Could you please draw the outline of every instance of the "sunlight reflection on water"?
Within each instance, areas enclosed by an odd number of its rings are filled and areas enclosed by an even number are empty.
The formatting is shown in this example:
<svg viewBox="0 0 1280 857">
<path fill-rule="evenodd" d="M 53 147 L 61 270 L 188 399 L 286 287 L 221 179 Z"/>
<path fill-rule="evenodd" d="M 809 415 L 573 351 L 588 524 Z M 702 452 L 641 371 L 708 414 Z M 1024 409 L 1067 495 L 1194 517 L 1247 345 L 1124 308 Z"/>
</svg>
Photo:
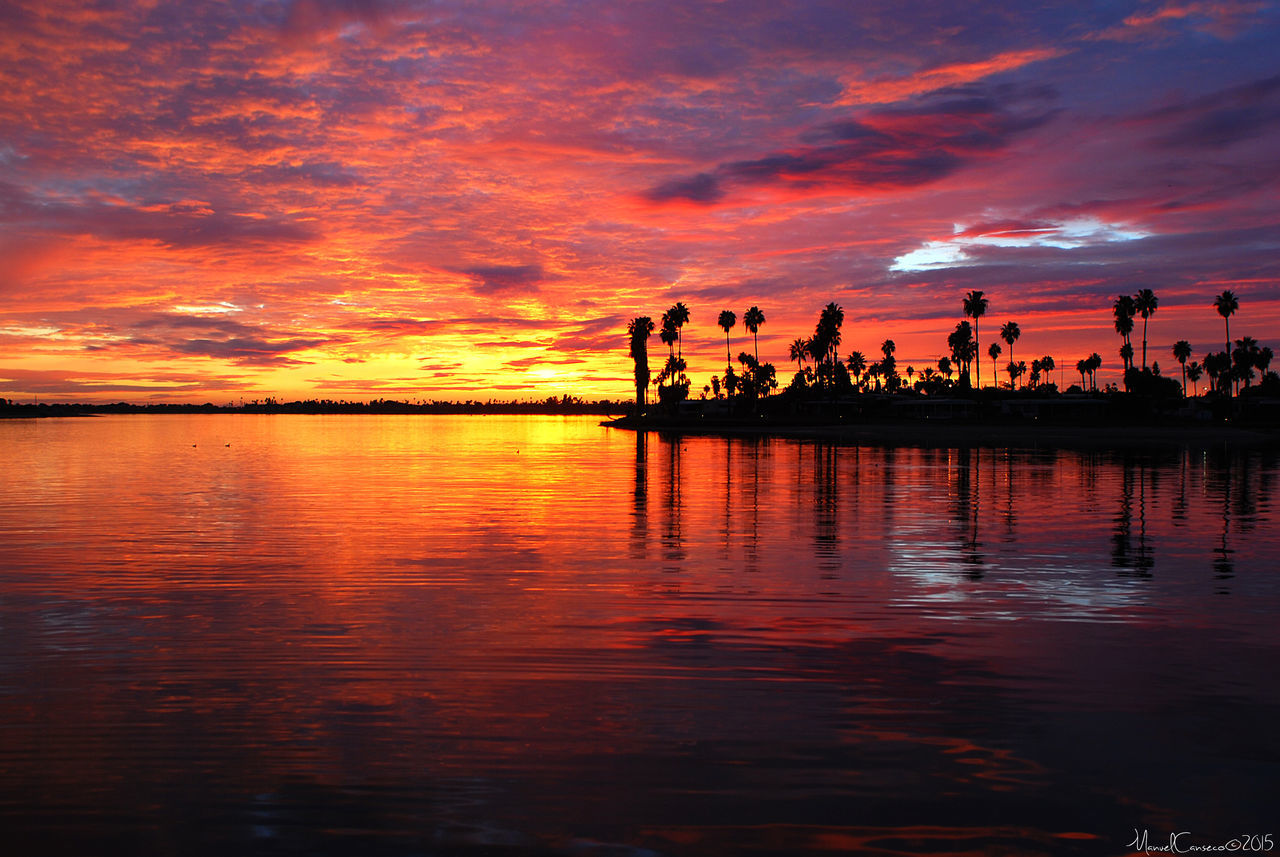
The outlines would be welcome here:
<svg viewBox="0 0 1280 857">
<path fill-rule="evenodd" d="M 858 846 L 895 854 L 1006 847 L 1022 853 L 1119 853 L 1136 825 L 1230 833 L 1259 820 L 1280 752 L 1269 724 L 1280 706 L 1270 677 L 1278 646 L 1274 453 L 1244 450 L 1100 451 L 851 447 L 774 439 L 639 437 L 574 418 L 176 415 L 0 422 L 9 465 L 0 475 L 0 813 L 15 842 L 70 854 L 105 841 L 142 854 L 202 843 L 194 852 L 363 853 L 588 853 L 591 841 L 672 854 L 803 853 Z"/>
</svg>

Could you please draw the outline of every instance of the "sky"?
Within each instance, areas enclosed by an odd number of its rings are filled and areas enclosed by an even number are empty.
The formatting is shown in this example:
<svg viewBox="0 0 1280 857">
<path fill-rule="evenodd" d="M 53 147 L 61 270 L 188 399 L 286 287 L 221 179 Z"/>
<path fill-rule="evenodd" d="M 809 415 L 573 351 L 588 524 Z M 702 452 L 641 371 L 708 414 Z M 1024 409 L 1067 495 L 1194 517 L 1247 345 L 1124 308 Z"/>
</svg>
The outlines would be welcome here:
<svg viewBox="0 0 1280 857">
<path fill-rule="evenodd" d="M 1240 299 L 1230 333 L 1280 347 L 1280 6 L 1275 2 L 786 2 L 353 2 L 12 2 L 0 0 L 0 396 L 22 401 L 230 402 L 260 398 L 455 400 L 632 397 L 626 322 L 684 301 L 692 313 L 681 342 L 696 394 L 726 363 L 720 311 L 736 312 L 731 354 L 755 348 L 740 319 L 752 304 L 765 312 L 758 352 L 790 379 L 789 343 L 812 332 L 822 307 L 833 300 L 846 311 L 841 350 L 877 355 L 885 338 L 895 340 L 899 368 L 934 366 L 972 288 L 991 301 L 978 329 L 982 354 L 1003 322 L 1018 322 L 1017 359 L 1052 355 L 1069 383 L 1078 358 L 1100 353 L 1099 384 L 1118 380 L 1120 364 L 1110 307 L 1117 295 L 1151 287 L 1160 303 L 1149 323 L 1149 358 L 1176 375 L 1170 344 L 1190 340 L 1194 359 L 1223 346 L 1224 328 L 1211 299 L 1226 288 Z M 656 365 L 664 348 L 655 335 L 649 351 Z"/>
</svg>

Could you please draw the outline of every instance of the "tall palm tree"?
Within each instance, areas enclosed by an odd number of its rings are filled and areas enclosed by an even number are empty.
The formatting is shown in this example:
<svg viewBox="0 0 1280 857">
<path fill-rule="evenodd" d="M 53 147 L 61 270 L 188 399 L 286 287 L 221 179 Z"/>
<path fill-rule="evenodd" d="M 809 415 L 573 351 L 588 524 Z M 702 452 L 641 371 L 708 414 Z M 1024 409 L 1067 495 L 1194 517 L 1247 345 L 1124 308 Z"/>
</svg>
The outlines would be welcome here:
<svg viewBox="0 0 1280 857">
<path fill-rule="evenodd" d="M 743 319 L 745 327 L 753 333 L 755 357 L 758 363 L 758 328 L 766 321 L 764 313 L 756 306 L 752 305 L 745 313 Z"/>
<path fill-rule="evenodd" d="M 735 313 L 728 310 L 724 310 L 719 314 L 718 321 L 718 325 L 725 331 L 726 337 L 726 355 L 727 365 L 732 366 L 732 359 L 730 353 L 729 333 L 730 329 L 736 325 L 737 318 Z"/>
<path fill-rule="evenodd" d="M 1088 367 L 1091 380 L 1091 386 L 1095 393 L 1097 389 L 1096 382 L 1096 373 L 1102 364 L 1102 358 L 1098 353 L 1093 352 L 1088 359 Z"/>
<path fill-rule="evenodd" d="M 1187 377 L 1192 381 L 1193 387 L 1193 395 L 1198 396 L 1198 381 L 1202 376 L 1204 370 L 1202 366 L 1199 362 L 1193 361 L 1186 368 Z"/>
<path fill-rule="evenodd" d="M 1085 388 L 1085 376 L 1088 370 L 1089 362 L 1087 358 L 1082 358 L 1076 362 L 1076 368 L 1081 378 L 1081 386 L 1082 392 Z"/>
<path fill-rule="evenodd" d="M 797 372 L 801 371 L 803 362 L 808 355 L 808 341 L 803 338 L 795 338 L 790 346 L 789 355 L 790 359 L 797 362 Z"/>
<path fill-rule="evenodd" d="M 1229 330 L 1229 318 L 1239 307 L 1239 301 L 1231 290 L 1225 290 L 1213 300 L 1216 312 L 1224 318 L 1226 338 L 1224 353 L 1229 355 L 1231 351 L 1231 340 Z M 1228 397 L 1231 392 L 1231 388 L 1228 383 L 1226 390 Z M 1217 386 L 1221 388 L 1222 384 Z"/>
<path fill-rule="evenodd" d="M 1154 314 L 1158 305 L 1158 300 L 1154 293 L 1151 289 L 1141 289 L 1134 297 L 1134 303 L 1137 310 L 1144 320 L 1143 343 L 1143 371 L 1147 370 L 1147 326 L 1150 316 Z"/>
<path fill-rule="evenodd" d="M 1137 312 L 1136 304 L 1132 296 L 1126 295 L 1119 295 L 1113 305 L 1114 324 L 1116 332 L 1122 336 L 1123 344 L 1130 344 L 1130 338 L 1134 325 L 1133 319 Z M 1122 368 L 1126 371 L 1132 366 L 1126 361 Z"/>
<path fill-rule="evenodd" d="M 635 363 L 634 374 L 637 404 L 637 416 L 641 413 L 647 404 L 647 388 L 650 378 L 650 372 L 647 355 L 647 340 L 654 330 L 654 323 L 649 316 L 641 316 L 633 319 L 628 325 L 628 332 L 630 336 L 630 355 Z"/>
<path fill-rule="evenodd" d="M 1010 321 L 1001 326 L 1000 336 L 1009 347 L 1009 353 L 1011 362 L 1014 356 L 1014 344 L 1020 337 L 1021 332 L 1019 326 L 1016 322 Z"/>
<path fill-rule="evenodd" d="M 672 318 L 670 311 L 663 314 L 659 331 L 660 341 L 669 346 L 669 358 L 675 358 L 675 345 L 678 339 L 678 330 Z"/>
<path fill-rule="evenodd" d="M 980 353 L 980 341 L 978 335 L 978 320 L 987 310 L 989 302 L 984 296 L 984 291 L 974 290 L 967 293 L 963 302 L 964 315 L 974 320 L 973 331 L 974 351 L 975 355 Z M 977 371 L 977 387 L 981 388 L 980 377 L 980 360 Z"/>
<path fill-rule="evenodd" d="M 681 302 L 677 302 L 667 312 L 665 317 L 669 316 L 676 330 L 679 356 L 682 357 L 682 340 L 680 335 L 681 329 L 690 319 L 690 314 L 686 305 Z"/>
<path fill-rule="evenodd" d="M 998 370 L 997 361 L 1002 352 L 1002 349 L 998 342 L 992 342 L 988 349 L 988 353 L 993 362 L 993 379 L 998 378 Z"/>
<path fill-rule="evenodd" d="M 1217 312 L 1224 320 L 1226 335 L 1226 342 L 1225 351 L 1230 354 L 1231 348 L 1231 340 L 1229 332 L 1229 318 L 1239 307 L 1238 300 L 1232 291 L 1226 290 L 1214 299 L 1214 305 Z"/>
<path fill-rule="evenodd" d="M 1185 340 L 1178 340 L 1172 347 L 1172 355 L 1178 360 L 1182 367 L 1184 398 L 1186 397 L 1187 369 L 1187 362 L 1192 354 L 1192 348 L 1189 342 Z"/>
</svg>

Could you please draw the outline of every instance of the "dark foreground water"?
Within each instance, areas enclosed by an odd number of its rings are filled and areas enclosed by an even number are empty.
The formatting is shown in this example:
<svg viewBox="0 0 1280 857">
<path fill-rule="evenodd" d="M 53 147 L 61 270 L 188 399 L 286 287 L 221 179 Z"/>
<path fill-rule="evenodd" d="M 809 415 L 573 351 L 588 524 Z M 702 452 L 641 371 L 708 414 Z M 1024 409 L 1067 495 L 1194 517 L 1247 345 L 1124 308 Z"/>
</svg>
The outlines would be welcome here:
<svg viewBox="0 0 1280 857">
<path fill-rule="evenodd" d="M 1276 836 L 1280 749 L 1280 525 L 1275 504 L 1278 458 L 1256 450 L 1083 451 L 837 447 L 793 440 L 645 439 L 562 417 L 118 416 L 0 423 L 0 846 L 7 854 L 698 855 L 771 854 L 1126 854 L 1144 832 L 1151 847 L 1231 844 L 1263 851 Z"/>
</svg>

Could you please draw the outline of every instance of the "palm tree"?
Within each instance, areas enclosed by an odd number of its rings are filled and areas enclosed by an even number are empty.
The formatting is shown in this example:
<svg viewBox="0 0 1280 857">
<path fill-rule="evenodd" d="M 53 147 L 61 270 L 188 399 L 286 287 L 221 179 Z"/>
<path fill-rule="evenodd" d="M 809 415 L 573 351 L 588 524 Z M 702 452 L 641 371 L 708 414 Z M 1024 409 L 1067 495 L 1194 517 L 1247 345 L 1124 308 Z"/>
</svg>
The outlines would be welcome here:
<svg viewBox="0 0 1280 857">
<path fill-rule="evenodd" d="M 1137 311 L 1134 299 L 1127 295 L 1120 295 L 1113 304 L 1114 325 L 1116 332 L 1122 336 L 1123 344 L 1130 344 L 1129 338 L 1134 326 L 1133 318 Z M 1126 360 L 1122 370 L 1131 369 L 1131 364 Z"/>
<path fill-rule="evenodd" d="M 1226 335 L 1226 344 L 1225 351 L 1229 353 L 1231 349 L 1231 340 L 1229 332 L 1229 318 L 1239 307 L 1238 300 L 1232 291 L 1226 290 L 1214 299 L 1214 305 L 1217 312 L 1224 320 Z"/>
<path fill-rule="evenodd" d="M 669 347 L 669 358 L 675 358 L 675 344 L 678 339 L 678 331 L 669 311 L 663 313 L 661 326 L 659 332 L 660 340 Z"/>
<path fill-rule="evenodd" d="M 954 371 L 951 359 L 945 356 L 939 359 L 937 363 L 937 370 L 942 374 L 950 381 Z"/>
<path fill-rule="evenodd" d="M 630 355 L 635 362 L 634 375 L 638 416 L 647 404 L 647 388 L 650 378 L 650 372 L 647 355 L 647 340 L 654 330 L 654 323 L 649 316 L 641 316 L 633 319 L 628 325 L 628 332 L 630 336 Z"/>
<path fill-rule="evenodd" d="M 1178 360 L 1182 367 L 1184 398 L 1186 397 L 1187 367 L 1187 362 L 1192 354 L 1192 348 L 1189 342 L 1185 340 L 1178 340 L 1172 347 L 1172 355 Z"/>
<path fill-rule="evenodd" d="M 690 314 L 688 308 L 681 302 L 677 302 L 667 312 L 664 317 L 669 317 L 676 330 L 679 356 L 682 357 L 682 341 L 680 335 L 681 328 L 690 320 Z"/>
<path fill-rule="evenodd" d="M 1002 327 L 1000 332 L 1000 336 L 1009 347 L 1010 360 L 1012 361 L 1014 353 L 1013 347 L 1015 342 L 1020 338 L 1021 331 L 1019 325 L 1015 322 L 1010 321 L 1005 323 Z"/>
<path fill-rule="evenodd" d="M 975 354 L 980 353 L 980 343 L 978 335 L 978 319 L 986 312 L 989 302 L 984 296 L 984 291 L 974 290 L 966 294 L 963 304 L 964 314 L 974 321 L 973 331 L 974 349 Z M 980 362 L 977 372 L 977 385 L 980 389 Z"/>
<path fill-rule="evenodd" d="M 1231 340 L 1229 330 L 1229 318 L 1239 307 L 1239 301 L 1231 290 L 1225 290 L 1213 300 L 1217 313 L 1223 317 L 1226 336 L 1226 342 L 1224 353 L 1229 355 L 1231 351 Z M 1226 390 L 1228 397 L 1231 392 L 1229 384 Z"/>
<path fill-rule="evenodd" d="M 1236 347 L 1232 353 L 1233 367 L 1233 375 L 1239 379 L 1244 380 L 1246 388 L 1250 386 L 1260 355 L 1260 349 L 1256 340 L 1250 336 L 1246 336 L 1236 342 Z"/>
<path fill-rule="evenodd" d="M 1134 350 L 1131 344 L 1127 341 L 1122 344 L 1119 350 L 1119 355 L 1122 359 L 1122 369 L 1125 375 L 1126 388 L 1128 383 L 1128 370 L 1133 368 L 1133 360 Z"/>
<path fill-rule="evenodd" d="M 718 325 L 726 332 L 726 355 L 727 365 L 732 366 L 732 359 L 730 355 L 729 333 L 730 329 L 736 325 L 737 318 L 735 313 L 728 310 L 724 310 L 719 314 L 718 321 Z"/>
<path fill-rule="evenodd" d="M 808 341 L 803 338 L 797 338 L 791 343 L 789 353 L 790 359 L 797 362 L 797 372 L 801 371 L 803 362 L 808 355 Z"/>
<path fill-rule="evenodd" d="M 1056 364 L 1052 356 L 1046 355 L 1041 358 L 1041 364 L 1045 379 L 1044 383 L 1048 384 L 1052 384 L 1051 375 L 1052 371 L 1056 368 Z"/>
<path fill-rule="evenodd" d="M 1030 370 L 1030 382 L 1033 389 L 1038 386 L 1043 369 L 1043 365 L 1040 359 L 1033 359 Z"/>
<path fill-rule="evenodd" d="M 856 383 L 860 383 L 861 376 L 867 367 L 867 362 L 865 357 L 862 352 L 854 349 L 847 358 L 846 364 L 850 372 L 854 377 Z"/>
<path fill-rule="evenodd" d="M 743 319 L 745 327 L 753 333 L 755 356 L 758 363 L 758 328 L 766 321 L 764 313 L 756 306 L 752 305 L 745 313 Z"/>
<path fill-rule="evenodd" d="M 1102 358 L 1098 353 L 1093 352 L 1088 359 L 1088 367 L 1091 380 L 1091 386 L 1095 393 L 1097 389 L 1096 382 L 1096 373 L 1102 364 Z"/>
<path fill-rule="evenodd" d="M 993 379 L 998 378 L 997 361 L 1002 352 L 1002 349 L 998 342 L 994 342 L 989 346 L 988 353 L 993 361 Z"/>
<path fill-rule="evenodd" d="M 1202 376 L 1204 369 L 1200 363 L 1193 361 L 1186 368 L 1187 377 L 1193 382 L 1193 395 L 1198 396 L 1198 381 Z"/>
<path fill-rule="evenodd" d="M 959 369 L 962 382 L 970 373 L 973 360 L 978 354 L 978 347 L 973 329 L 967 320 L 957 323 L 956 329 L 948 336 L 947 342 L 951 350 L 951 359 L 960 365 Z"/>
<path fill-rule="evenodd" d="M 1147 324 L 1150 317 L 1156 311 L 1159 301 L 1151 289 L 1141 289 L 1134 297 L 1134 303 L 1137 310 L 1144 320 L 1143 343 L 1143 370 L 1147 370 Z"/>
<path fill-rule="evenodd" d="M 1085 376 L 1088 370 L 1089 361 L 1086 357 L 1077 361 L 1076 368 L 1080 375 L 1081 379 L 1081 389 L 1085 390 Z"/>
</svg>

